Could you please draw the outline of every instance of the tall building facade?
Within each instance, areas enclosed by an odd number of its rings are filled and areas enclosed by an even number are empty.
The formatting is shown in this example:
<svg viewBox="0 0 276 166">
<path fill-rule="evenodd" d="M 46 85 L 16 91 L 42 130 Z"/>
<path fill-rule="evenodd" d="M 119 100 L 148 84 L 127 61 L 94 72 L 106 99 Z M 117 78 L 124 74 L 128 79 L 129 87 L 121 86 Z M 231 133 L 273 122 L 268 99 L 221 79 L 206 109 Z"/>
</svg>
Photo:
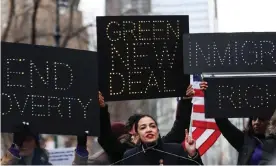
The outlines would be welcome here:
<svg viewBox="0 0 276 166">
<path fill-rule="evenodd" d="M 151 0 L 115 0 L 117 1 L 111 0 L 106 0 L 106 14 L 107 16 L 112 15 L 146 15 L 150 13 L 151 11 Z"/>
<path fill-rule="evenodd" d="M 189 15 L 189 29 L 190 33 L 212 33 L 217 32 L 217 1 L 215 0 L 162 0 L 152 0 L 152 15 Z M 224 137 L 220 135 L 220 137 L 216 142 L 202 157 L 204 164 L 236 164 L 237 158 L 237 153 Z M 160 114 L 165 113 L 168 115 L 164 117 L 163 116 L 162 121 L 167 121 L 170 125 L 170 127 L 163 125 L 159 126 L 163 131 L 164 134 L 169 130 L 173 121 L 171 117 L 175 115 L 174 109 L 171 109 L 171 112 L 167 112 L 164 110 L 160 110 Z M 244 119 L 231 119 L 231 122 L 236 126 L 242 130 L 244 125 Z M 176 107 L 176 100 L 172 98 L 170 103 L 168 100 L 166 104 L 163 100 L 163 103 L 160 99 L 158 105 L 162 108 L 168 107 L 168 104 L 173 103 L 172 106 Z"/>
<path fill-rule="evenodd" d="M 213 13 L 214 9 L 212 7 L 211 0 L 169 0 L 171 1 L 165 0 L 152 0 L 151 9 L 151 15 L 189 15 L 189 29 L 190 33 L 214 32 L 213 22 L 214 18 Z M 161 135 L 164 135 L 169 132 L 173 124 L 175 118 L 176 108 L 177 103 L 176 98 L 172 98 L 168 99 L 161 99 L 156 102 L 158 107 L 157 112 L 157 120 L 159 124 Z M 186 110 L 181 110 L 184 111 Z"/>
<path fill-rule="evenodd" d="M 215 18 L 215 6 L 214 1 L 210 0 L 169 0 L 171 1 L 163 0 L 153 0 L 152 3 L 152 14 L 159 15 L 189 15 L 190 34 L 191 33 L 203 33 L 214 32 L 215 30 L 214 22 Z"/>
</svg>

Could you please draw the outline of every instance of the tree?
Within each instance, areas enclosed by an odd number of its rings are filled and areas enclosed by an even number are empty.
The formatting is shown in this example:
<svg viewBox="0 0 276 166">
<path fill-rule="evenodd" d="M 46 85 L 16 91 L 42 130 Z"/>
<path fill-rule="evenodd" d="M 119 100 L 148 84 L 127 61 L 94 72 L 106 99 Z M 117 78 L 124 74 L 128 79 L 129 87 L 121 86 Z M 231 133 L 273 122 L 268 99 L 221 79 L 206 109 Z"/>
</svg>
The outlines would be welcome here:
<svg viewBox="0 0 276 166">
<path fill-rule="evenodd" d="M 7 39 L 8 33 L 11 27 L 12 22 L 15 14 L 15 2 L 14 0 L 10 0 L 9 3 L 9 14 L 6 28 L 4 30 L 1 36 L 1 39 L 4 41 Z"/>
<path fill-rule="evenodd" d="M 29 0 L 24 1 L 16 0 L 4 0 L 9 7 L 9 13 L 7 18 L 5 19 L 6 25 L 2 30 L 1 41 L 8 41 L 18 43 L 23 43 L 47 45 L 54 45 L 54 39 L 55 31 L 54 33 L 55 19 L 55 1 L 50 1 L 32 0 L 32 4 Z M 81 13 L 75 9 L 77 4 L 78 0 L 70 0 L 69 6 L 65 13 L 61 15 L 61 43 L 60 47 L 71 47 L 69 43 L 73 40 L 80 40 L 85 45 L 89 44 L 87 36 L 87 29 L 93 26 L 92 22 L 86 25 L 82 25 Z M 49 42 L 42 42 L 45 38 Z"/>
<path fill-rule="evenodd" d="M 55 34 L 54 29 L 56 16 L 55 10 L 56 6 L 54 0 L 1 0 L 2 9 L 7 9 L 5 10 L 1 10 L 1 14 L 4 19 L 2 19 L 2 24 L 6 25 L 1 28 L 1 41 L 7 41 L 17 43 L 23 43 L 54 46 L 54 36 Z M 77 10 L 78 0 L 70 0 L 69 6 L 65 9 L 65 13 L 60 15 L 61 19 L 60 25 L 61 27 L 61 47 L 73 48 L 78 49 L 83 49 L 87 50 L 89 42 L 87 31 L 93 24 L 82 25 L 82 17 L 81 12 Z M 1 136 L 2 150 L 5 152 L 12 142 L 12 134 L 2 133 Z"/>
</svg>

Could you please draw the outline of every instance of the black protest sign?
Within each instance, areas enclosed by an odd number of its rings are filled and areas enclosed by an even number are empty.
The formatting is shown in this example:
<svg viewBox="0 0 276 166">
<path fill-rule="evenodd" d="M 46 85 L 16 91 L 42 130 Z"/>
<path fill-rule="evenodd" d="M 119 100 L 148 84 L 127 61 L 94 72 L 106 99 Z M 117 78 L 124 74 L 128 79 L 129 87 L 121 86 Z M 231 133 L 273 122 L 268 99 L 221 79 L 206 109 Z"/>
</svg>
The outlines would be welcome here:
<svg viewBox="0 0 276 166">
<path fill-rule="evenodd" d="M 158 98 L 183 96 L 189 83 L 189 76 L 183 74 L 183 52 L 182 35 L 189 32 L 189 27 L 188 16 L 110 16 L 106 17 L 97 17 L 97 34 L 99 61 L 99 74 L 100 72 L 99 83 L 100 89 L 107 101 Z"/>
<path fill-rule="evenodd" d="M 208 82 L 208 87 L 205 94 L 205 116 L 208 118 L 229 118 L 252 117 L 267 117 L 271 116 L 274 111 L 276 107 L 276 77 L 239 77 L 237 78 L 205 78 L 204 80 Z"/>
<path fill-rule="evenodd" d="M 71 135 L 82 134 L 86 131 L 89 131 L 89 135 L 97 136 L 99 133 L 99 115 L 98 92 L 97 57 L 95 52 L 41 46 L 9 43 L 2 42 L 1 70 L 2 74 L 1 81 L 2 101 L 1 120 L 1 132 L 13 132 L 14 126 L 24 122 L 29 123 L 35 131 L 42 133 Z"/>
<path fill-rule="evenodd" d="M 219 33 L 195 34 L 183 35 L 184 53 L 184 74 L 194 74 L 210 72 L 272 72 L 276 71 L 276 33 L 274 32 L 269 33 L 263 32 L 264 33 Z"/>
</svg>

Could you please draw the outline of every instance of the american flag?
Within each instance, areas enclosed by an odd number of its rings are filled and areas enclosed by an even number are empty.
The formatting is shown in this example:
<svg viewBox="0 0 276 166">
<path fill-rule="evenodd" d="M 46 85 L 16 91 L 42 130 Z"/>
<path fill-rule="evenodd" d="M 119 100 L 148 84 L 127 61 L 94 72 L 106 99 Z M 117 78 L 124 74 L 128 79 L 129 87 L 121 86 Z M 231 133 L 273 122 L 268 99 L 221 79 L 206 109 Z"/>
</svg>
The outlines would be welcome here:
<svg viewBox="0 0 276 166">
<path fill-rule="evenodd" d="M 201 156 L 214 144 L 221 134 L 216 124 L 214 119 L 205 119 L 204 104 L 204 93 L 201 89 L 200 91 L 200 87 L 199 83 L 203 80 L 202 79 L 201 75 L 191 75 L 191 86 L 192 84 L 195 91 L 195 94 L 192 100 L 193 105 L 192 109 L 191 122 L 191 128 L 193 139 L 197 140 L 196 141 L 197 149 L 198 149 Z"/>
</svg>

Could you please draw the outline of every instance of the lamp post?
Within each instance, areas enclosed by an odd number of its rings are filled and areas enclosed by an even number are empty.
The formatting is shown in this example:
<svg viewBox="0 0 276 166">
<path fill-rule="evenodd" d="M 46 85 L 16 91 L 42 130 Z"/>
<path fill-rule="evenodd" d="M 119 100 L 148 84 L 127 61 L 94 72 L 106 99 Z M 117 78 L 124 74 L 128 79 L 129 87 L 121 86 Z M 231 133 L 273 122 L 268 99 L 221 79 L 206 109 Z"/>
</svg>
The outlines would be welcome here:
<svg viewBox="0 0 276 166">
<path fill-rule="evenodd" d="M 55 31 L 55 35 L 54 35 L 56 47 L 59 47 L 60 45 L 60 36 L 61 38 L 60 31 L 60 23 L 59 19 L 60 20 L 59 18 L 60 14 L 59 15 L 60 4 L 59 0 L 56 0 L 56 18 Z"/>
<path fill-rule="evenodd" d="M 56 0 L 56 18 L 55 29 L 55 33 L 54 37 L 55 41 L 55 45 L 56 47 L 60 47 L 60 37 L 61 39 L 60 30 L 60 20 L 59 18 L 60 14 L 59 9 L 60 11 L 60 4 L 59 0 Z M 59 147 L 58 146 L 58 139 L 57 135 L 54 135 L 54 138 L 55 148 Z"/>
</svg>

